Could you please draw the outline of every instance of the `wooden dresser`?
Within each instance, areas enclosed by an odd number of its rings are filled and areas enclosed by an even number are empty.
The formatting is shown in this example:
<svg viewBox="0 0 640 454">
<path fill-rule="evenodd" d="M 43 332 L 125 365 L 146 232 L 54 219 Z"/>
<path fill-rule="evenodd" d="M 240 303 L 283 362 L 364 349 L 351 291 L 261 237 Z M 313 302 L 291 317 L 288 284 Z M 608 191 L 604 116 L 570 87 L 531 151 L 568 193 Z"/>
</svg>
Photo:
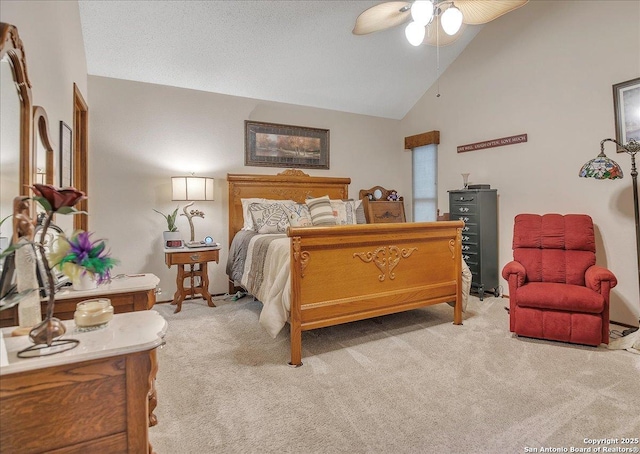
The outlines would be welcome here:
<svg viewBox="0 0 640 454">
<path fill-rule="evenodd" d="M 35 453 L 40 452 L 84 453 L 91 452 L 128 453 L 147 453 L 152 451 L 149 442 L 148 427 L 155 424 L 155 417 L 152 413 L 156 405 L 154 381 L 157 370 L 156 348 L 162 345 L 168 323 L 155 311 L 142 311 L 115 315 L 107 327 L 89 332 L 76 333 L 73 321 L 66 321 L 67 333 L 65 337 L 77 339 L 81 342 L 75 349 L 54 355 L 25 359 L 17 358 L 16 353 L 30 344 L 26 337 L 10 337 L 11 328 L 3 328 L 3 355 L 0 373 L 0 445 L 3 452 Z"/>
<path fill-rule="evenodd" d="M 120 278 L 115 278 L 109 283 L 101 285 L 96 289 L 83 291 L 76 291 L 68 287 L 61 288 L 56 294 L 56 303 L 54 307 L 54 316 L 62 320 L 69 320 L 73 319 L 77 303 L 88 299 L 100 297 L 109 298 L 116 314 L 121 313 L 151 309 L 156 302 L 155 291 L 160 279 L 152 274 L 132 274 L 125 275 Z M 0 328 L 19 325 L 17 306 L 0 312 Z M 41 310 L 44 319 L 46 312 L 47 302 L 45 298 L 41 303 Z"/>
</svg>

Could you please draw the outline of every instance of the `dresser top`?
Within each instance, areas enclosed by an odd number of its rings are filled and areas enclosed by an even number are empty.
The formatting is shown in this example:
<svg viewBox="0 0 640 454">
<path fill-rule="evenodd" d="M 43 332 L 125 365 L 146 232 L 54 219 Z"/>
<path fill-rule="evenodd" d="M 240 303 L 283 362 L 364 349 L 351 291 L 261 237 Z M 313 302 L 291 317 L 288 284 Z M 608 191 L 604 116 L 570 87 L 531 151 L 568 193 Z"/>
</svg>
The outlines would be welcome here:
<svg viewBox="0 0 640 454">
<path fill-rule="evenodd" d="M 497 192 L 497 189 L 493 188 L 491 189 L 459 189 L 449 190 L 446 192 L 453 193 L 466 193 L 487 192 Z"/>
<path fill-rule="evenodd" d="M 92 360 L 150 350 L 162 345 L 167 326 L 165 319 L 156 310 L 147 310 L 116 314 L 106 327 L 86 332 L 78 332 L 73 320 L 62 321 L 67 330 L 63 338 L 80 340 L 79 345 L 70 350 L 57 354 L 32 358 L 18 358 L 16 353 L 33 344 L 26 336 L 12 337 L 11 333 L 15 327 L 1 329 L 2 338 L 0 348 L 0 376 L 27 371 L 31 371 L 61 365 Z"/>
<path fill-rule="evenodd" d="M 153 274 L 120 274 L 113 277 L 110 282 L 99 285 L 97 288 L 89 290 L 74 290 L 70 287 L 63 287 L 56 292 L 55 296 L 56 300 L 61 300 L 75 298 L 94 298 L 99 296 L 142 291 L 155 289 L 160 281 L 158 277 Z"/>
</svg>

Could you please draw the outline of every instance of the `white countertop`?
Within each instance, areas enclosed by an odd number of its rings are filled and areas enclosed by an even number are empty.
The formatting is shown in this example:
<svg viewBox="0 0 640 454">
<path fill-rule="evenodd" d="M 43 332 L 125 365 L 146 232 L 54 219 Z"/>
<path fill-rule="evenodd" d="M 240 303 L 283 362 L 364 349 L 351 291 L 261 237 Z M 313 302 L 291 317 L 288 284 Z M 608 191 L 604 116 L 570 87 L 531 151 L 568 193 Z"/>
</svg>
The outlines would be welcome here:
<svg viewBox="0 0 640 454">
<path fill-rule="evenodd" d="M 155 310 L 147 310 L 116 314 L 106 327 L 92 331 L 82 332 L 76 331 L 74 320 L 62 321 L 68 330 L 62 338 L 75 339 L 80 341 L 78 346 L 70 350 L 49 356 L 22 359 L 17 357 L 16 353 L 33 344 L 27 336 L 12 337 L 11 333 L 16 327 L 5 328 L 1 329 L 2 339 L 1 349 L 6 349 L 6 355 L 2 352 L 2 364 L 0 368 L 0 376 L 50 367 L 149 350 L 161 346 L 168 326 L 164 318 Z"/>
<path fill-rule="evenodd" d="M 160 281 L 158 277 L 153 274 L 129 274 L 119 275 L 112 278 L 111 282 L 99 285 L 96 289 L 86 290 L 74 290 L 70 287 L 63 287 L 56 292 L 55 299 L 60 300 L 81 297 L 89 297 L 87 298 L 97 297 L 106 294 L 113 294 L 133 292 L 138 291 L 155 289 Z"/>
</svg>

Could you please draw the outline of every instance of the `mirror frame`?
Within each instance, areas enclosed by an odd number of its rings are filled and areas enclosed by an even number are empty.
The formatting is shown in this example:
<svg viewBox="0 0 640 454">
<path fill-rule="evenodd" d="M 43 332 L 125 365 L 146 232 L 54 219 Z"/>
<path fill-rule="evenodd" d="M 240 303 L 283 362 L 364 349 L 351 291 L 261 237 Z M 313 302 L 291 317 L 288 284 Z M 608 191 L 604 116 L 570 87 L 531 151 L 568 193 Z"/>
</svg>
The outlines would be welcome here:
<svg viewBox="0 0 640 454">
<path fill-rule="evenodd" d="M 54 149 L 52 145 L 51 137 L 49 131 L 48 117 L 44 108 L 40 106 L 33 106 L 33 149 L 32 162 L 34 163 L 33 176 L 32 175 L 33 181 L 37 181 L 36 175 L 37 173 L 37 159 L 38 137 L 46 150 L 45 173 L 45 184 L 55 185 L 54 182 Z"/>
<path fill-rule="evenodd" d="M 20 190 L 18 195 L 29 196 L 29 187 L 33 182 L 33 161 L 31 144 L 32 114 L 31 104 L 32 106 L 31 84 L 28 75 L 24 48 L 16 27 L 10 24 L 0 22 L 0 59 L 7 55 L 13 71 L 14 78 L 21 102 L 20 117 L 20 163 L 19 178 Z"/>
</svg>

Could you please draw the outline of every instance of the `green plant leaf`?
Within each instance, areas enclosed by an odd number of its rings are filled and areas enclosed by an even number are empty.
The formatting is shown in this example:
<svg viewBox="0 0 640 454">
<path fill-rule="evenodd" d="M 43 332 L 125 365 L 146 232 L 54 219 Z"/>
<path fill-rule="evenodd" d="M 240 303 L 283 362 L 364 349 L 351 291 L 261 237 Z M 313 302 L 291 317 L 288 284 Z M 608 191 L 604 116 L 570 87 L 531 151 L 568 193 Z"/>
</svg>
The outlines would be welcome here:
<svg viewBox="0 0 640 454">
<path fill-rule="evenodd" d="M 4 249 L 0 255 L 0 258 L 3 258 L 9 255 L 15 251 L 15 250 L 19 249 L 24 246 L 32 243 L 26 242 L 22 242 L 15 244 L 11 244 L 5 249 Z"/>
<path fill-rule="evenodd" d="M 167 223 L 167 230 L 171 232 L 173 232 L 177 231 L 177 228 L 175 224 L 176 216 L 177 218 L 178 207 L 176 207 L 172 214 L 165 214 L 155 209 L 152 210 L 156 212 L 164 217 Z"/>
<path fill-rule="evenodd" d="M 6 217 L 1 220 L 0 221 L 0 228 L 4 222 L 8 219 L 14 215 L 10 214 L 6 216 Z"/>
<path fill-rule="evenodd" d="M 65 215 L 69 214 L 73 215 L 80 214 L 89 214 L 85 211 L 80 211 L 73 207 L 69 207 L 65 206 L 59 209 L 56 213 Z"/>
<path fill-rule="evenodd" d="M 33 200 L 37 201 L 44 209 L 47 212 L 51 212 L 52 208 L 50 204 L 45 197 L 35 196 L 34 195 Z"/>
</svg>

